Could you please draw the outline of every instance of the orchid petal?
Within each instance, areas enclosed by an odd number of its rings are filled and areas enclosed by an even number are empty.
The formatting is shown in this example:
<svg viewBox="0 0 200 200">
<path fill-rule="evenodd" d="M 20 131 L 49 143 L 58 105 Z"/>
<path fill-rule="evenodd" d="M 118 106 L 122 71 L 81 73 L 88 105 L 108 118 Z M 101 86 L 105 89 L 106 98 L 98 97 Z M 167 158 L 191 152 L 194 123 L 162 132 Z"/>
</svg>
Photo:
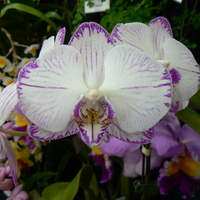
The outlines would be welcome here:
<svg viewBox="0 0 200 200">
<path fill-rule="evenodd" d="M 137 143 L 140 144 L 145 144 L 150 143 L 153 137 L 153 129 L 151 129 L 141 132 L 137 132 L 129 133 L 122 130 L 117 124 L 113 123 L 108 127 L 107 132 L 110 136 L 114 137 L 124 142 L 130 143 L 131 142 Z"/>
<path fill-rule="evenodd" d="M 179 75 L 178 74 L 174 77 L 172 77 L 172 81 L 173 83 L 177 77 L 178 79 L 178 85 L 174 87 L 173 92 L 173 99 L 179 101 L 187 100 L 197 92 L 199 84 L 200 72 L 199 67 L 192 54 L 183 44 L 171 38 L 166 41 L 163 45 L 164 52 L 165 56 L 164 60 L 168 60 L 170 63 L 169 70 L 174 70 L 178 71 Z"/>
<path fill-rule="evenodd" d="M 65 39 L 66 29 L 64 26 L 63 28 L 61 28 L 58 32 L 56 36 L 55 42 L 55 46 L 61 45 L 64 44 Z"/>
<path fill-rule="evenodd" d="M 14 184 L 17 185 L 18 171 L 18 166 L 16 156 L 14 151 L 11 145 L 7 139 L 5 138 L 0 134 L 0 138 L 3 148 L 6 153 L 6 157 L 8 158 L 11 172 Z"/>
<path fill-rule="evenodd" d="M 129 177 L 130 177 L 134 178 L 138 176 L 138 172 L 137 174 L 136 169 L 137 164 L 141 159 L 142 156 L 141 151 L 140 149 L 135 149 L 137 150 L 127 152 L 123 157 L 124 166 L 123 167 L 123 172 L 124 176 Z"/>
<path fill-rule="evenodd" d="M 155 18 L 151 21 L 150 22 L 148 25 L 154 33 L 155 34 L 165 33 L 169 34 L 169 36 L 173 37 L 173 35 L 170 23 L 169 22 L 167 19 L 167 18 L 162 17 L 158 17 L 156 18 Z"/>
<path fill-rule="evenodd" d="M 44 55 L 42 58 L 38 58 L 35 62 L 30 62 L 20 71 L 19 76 L 18 92 L 19 96 L 21 109 L 28 119 L 35 124 L 40 127 L 44 129 L 49 131 L 56 132 L 63 131 L 67 126 L 71 119 L 71 115 L 73 108 L 80 97 L 80 94 L 85 92 L 86 87 L 83 81 L 83 75 L 82 58 L 79 52 L 75 48 L 68 46 L 61 45 L 56 47 L 52 50 Z"/>
<path fill-rule="evenodd" d="M 101 151 L 105 154 L 112 156 L 116 156 L 120 157 L 124 156 L 125 153 L 130 150 L 132 151 L 136 149 L 139 149 L 140 148 L 140 144 L 132 143 L 130 143 L 124 142 L 120 140 L 113 137 L 111 137 L 110 141 L 107 143 L 102 144 L 99 148 L 100 148 Z"/>
<path fill-rule="evenodd" d="M 155 55 L 155 59 L 158 60 L 162 59 L 164 56 L 163 47 L 163 43 L 168 39 L 172 37 L 172 32 L 171 27 L 168 20 L 167 19 L 162 17 L 158 17 L 158 18 L 153 19 L 148 25 L 151 30 L 153 34 L 153 39 Z"/>
<path fill-rule="evenodd" d="M 48 131 L 43 129 L 32 123 L 29 128 L 28 130 L 28 134 L 33 138 L 44 141 L 46 140 L 48 141 L 60 139 L 77 133 L 79 132 L 79 129 L 75 121 L 73 119 L 72 122 L 71 120 L 67 126 L 67 128 L 61 131 L 57 132 Z"/>
<path fill-rule="evenodd" d="M 154 55 L 153 40 L 153 36 L 151 31 L 149 27 L 146 25 L 142 23 L 134 22 L 136 23 L 117 24 L 114 28 L 111 34 L 112 37 L 116 44 L 127 44 L 138 48 L 143 51 L 144 51 L 150 56 L 153 58 L 155 57 Z"/>
<path fill-rule="evenodd" d="M 199 159 L 200 157 L 199 147 L 200 139 L 200 135 L 196 132 L 190 127 L 188 125 L 184 124 L 179 134 L 179 138 L 180 142 L 184 144 L 185 145 L 187 149 L 191 154 L 198 155 Z"/>
<path fill-rule="evenodd" d="M 12 110 L 14 109 L 18 102 L 17 91 L 16 86 L 16 82 L 13 83 L 9 85 L 5 88 L 4 89 L 0 94 L 0 125 L 2 125 L 6 120 L 9 116 Z"/>
<path fill-rule="evenodd" d="M 177 101 L 172 99 L 172 104 L 171 105 L 170 112 L 176 113 L 177 112 L 184 109 L 188 106 L 189 102 L 189 100 L 181 101 Z"/>
<path fill-rule="evenodd" d="M 39 54 L 39 58 L 43 53 L 44 55 L 44 52 L 48 52 L 46 51 L 54 47 L 54 38 L 56 37 L 52 36 L 51 37 L 43 41 L 42 47 Z"/>
<path fill-rule="evenodd" d="M 78 27 L 71 39 L 69 43 L 69 45 L 74 47 L 80 51 L 83 56 L 84 60 L 85 67 L 84 74 L 85 82 L 88 87 L 93 89 L 97 89 L 102 83 L 104 79 L 104 59 L 108 51 L 113 47 L 110 36 L 105 29 L 96 23 L 92 22 L 88 23 L 84 23 Z"/>
<path fill-rule="evenodd" d="M 82 98 L 76 105 L 74 109 L 73 116 L 79 127 L 82 140 L 87 144 L 93 145 L 97 145 L 103 140 L 105 132 L 109 126 L 113 121 L 115 116 L 115 114 L 114 110 L 112 106 L 109 102 L 104 100 L 100 100 L 94 104 L 92 109 L 90 109 L 91 107 L 92 101 L 85 101 L 85 98 Z M 94 115 L 89 112 L 96 113 Z"/>
<path fill-rule="evenodd" d="M 171 80 L 168 71 L 160 64 L 156 62 L 144 53 L 130 46 L 119 45 L 113 48 L 108 54 L 105 61 L 105 80 L 99 90 L 102 94 L 106 95 L 109 100 L 115 109 L 116 115 L 116 122 L 122 130 L 128 133 L 142 132 L 154 126 L 169 110 L 171 102 Z"/>
</svg>

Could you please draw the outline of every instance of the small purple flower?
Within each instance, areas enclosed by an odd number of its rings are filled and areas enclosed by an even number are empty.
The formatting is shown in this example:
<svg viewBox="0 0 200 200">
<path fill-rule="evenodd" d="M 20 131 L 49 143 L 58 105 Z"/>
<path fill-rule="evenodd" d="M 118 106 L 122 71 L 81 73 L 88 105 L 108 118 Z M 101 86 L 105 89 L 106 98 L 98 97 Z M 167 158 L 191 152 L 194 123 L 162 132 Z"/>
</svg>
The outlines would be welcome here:
<svg viewBox="0 0 200 200">
<path fill-rule="evenodd" d="M 171 102 L 171 81 L 169 72 L 161 65 L 156 62 L 145 53 L 133 47 L 123 45 L 114 47 L 111 37 L 104 28 L 93 22 L 81 24 L 72 37 L 68 45 L 58 45 L 48 49 L 33 62 L 28 63 L 19 73 L 19 79 L 17 87 L 19 100 L 21 108 L 26 117 L 32 122 L 29 128 L 29 133 L 31 137 L 42 140 L 56 140 L 79 132 L 82 139 L 87 145 L 97 145 L 101 143 L 106 134 L 110 135 L 124 141 L 129 142 L 147 143 L 151 140 L 152 136 L 151 132 L 146 131 L 156 123 L 168 112 Z"/>
<path fill-rule="evenodd" d="M 23 186 L 24 185 L 19 185 L 15 187 L 12 191 L 11 196 L 6 199 L 7 200 L 29 200 L 30 198 L 29 194 L 25 191 L 22 190 Z"/>
</svg>

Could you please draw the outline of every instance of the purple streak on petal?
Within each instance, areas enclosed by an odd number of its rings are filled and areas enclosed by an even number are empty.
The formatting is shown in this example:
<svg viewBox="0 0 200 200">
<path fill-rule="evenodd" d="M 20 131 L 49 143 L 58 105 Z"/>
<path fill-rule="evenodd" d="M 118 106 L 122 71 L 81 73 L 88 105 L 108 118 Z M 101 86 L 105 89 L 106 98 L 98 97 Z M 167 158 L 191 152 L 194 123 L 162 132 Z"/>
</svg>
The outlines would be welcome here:
<svg viewBox="0 0 200 200">
<path fill-rule="evenodd" d="M 169 71 L 171 75 L 172 79 L 172 84 L 178 84 L 180 82 L 182 75 L 181 76 L 180 72 L 173 68 L 174 69 L 172 69 Z"/>
<path fill-rule="evenodd" d="M 166 28 L 166 30 L 172 38 L 173 36 L 173 35 L 170 23 L 169 22 L 166 18 L 162 17 L 159 17 L 155 18 L 151 21 L 150 22 L 148 25 L 149 27 L 150 24 L 157 23 L 161 23 L 161 25 L 162 25 L 165 30 Z"/>
<path fill-rule="evenodd" d="M 61 139 L 68 136 L 75 134 L 79 132 L 79 130 L 74 121 L 73 119 L 72 121 L 70 121 L 65 130 L 58 132 L 53 132 L 45 130 L 32 123 L 29 128 L 28 131 L 29 136 L 36 139 L 44 141 L 47 140 L 49 141 L 54 140 Z"/>
<path fill-rule="evenodd" d="M 56 36 L 55 42 L 55 46 L 64 44 L 65 39 L 66 29 L 64 26 L 63 28 L 61 28 L 58 32 Z"/>
<path fill-rule="evenodd" d="M 106 38 L 107 38 L 107 43 L 111 43 L 112 45 L 112 41 L 108 32 L 102 27 L 98 24 L 94 22 L 84 22 L 86 23 L 82 23 L 77 29 L 71 38 L 68 44 L 69 45 L 71 45 L 73 42 L 74 38 L 80 39 L 79 38 L 83 37 L 83 33 L 85 29 L 88 29 L 91 33 L 93 30 L 97 30 L 99 32 L 97 33 L 102 32 L 104 33 Z"/>
</svg>

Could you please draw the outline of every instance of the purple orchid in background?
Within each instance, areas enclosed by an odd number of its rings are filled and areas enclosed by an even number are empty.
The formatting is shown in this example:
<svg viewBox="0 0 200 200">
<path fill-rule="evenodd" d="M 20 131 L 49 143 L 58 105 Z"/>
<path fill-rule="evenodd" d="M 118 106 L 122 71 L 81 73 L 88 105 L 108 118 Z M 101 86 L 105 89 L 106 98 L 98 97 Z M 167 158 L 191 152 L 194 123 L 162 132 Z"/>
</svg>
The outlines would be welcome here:
<svg viewBox="0 0 200 200">
<path fill-rule="evenodd" d="M 200 149 L 199 145 L 200 141 L 200 135 L 187 125 L 185 124 L 176 134 L 176 141 L 183 147 L 181 151 L 175 151 L 172 147 L 168 149 L 175 153 L 173 157 L 172 157 L 171 161 L 165 161 L 164 166 L 160 171 L 160 175 L 158 179 L 158 185 L 160 189 L 161 194 L 168 194 L 174 187 L 178 187 L 183 195 L 182 197 L 185 198 L 189 196 L 192 197 L 194 196 L 194 190 L 199 188 L 200 174 Z"/>
<path fill-rule="evenodd" d="M 12 189 L 14 185 L 13 180 L 11 174 L 11 170 L 9 165 L 4 166 L 4 164 L 2 163 L 0 163 L 0 190 L 3 190 L 4 191 Z"/>
<path fill-rule="evenodd" d="M 11 194 L 12 195 L 5 200 L 29 200 L 30 198 L 29 194 L 25 191 L 22 190 L 23 186 L 24 185 L 20 185 L 16 186 L 12 191 Z"/>
<path fill-rule="evenodd" d="M 151 160 L 151 169 L 155 169 L 155 168 L 159 167 L 164 160 L 166 158 L 174 155 L 174 153 L 179 152 L 184 148 L 176 141 L 178 139 L 174 135 L 175 132 L 181 128 L 180 123 L 177 117 L 171 118 L 171 114 L 168 114 L 159 122 L 153 127 L 154 133 L 154 138 L 152 139 Z M 142 175 L 142 153 L 140 144 L 128 143 L 118 140 L 112 137 L 108 143 L 103 144 L 99 147 L 102 152 L 108 155 L 122 157 L 124 164 L 124 176 L 135 178 L 139 175 Z"/>
<path fill-rule="evenodd" d="M 188 105 L 188 99 L 196 93 L 198 89 L 199 85 L 199 76 L 200 72 L 199 67 L 192 54 L 188 48 L 173 38 L 171 27 L 167 19 L 163 17 L 157 17 L 151 21 L 148 25 L 141 23 L 136 22 L 132 23 L 121 24 L 117 24 L 113 30 L 111 35 L 115 44 L 127 44 L 136 47 L 141 50 L 145 52 L 154 59 L 158 62 L 163 64 L 168 70 L 172 78 L 173 89 L 172 94 L 173 94 L 172 98 L 173 100 L 172 105 L 174 107 L 170 110 L 173 112 L 183 109 Z"/>
<path fill-rule="evenodd" d="M 31 137 L 42 140 L 52 140 L 59 139 L 80 132 L 81 138 L 86 144 L 93 145 L 99 144 L 107 134 L 124 141 L 131 142 L 147 143 L 151 140 L 152 132 L 147 130 L 156 123 L 168 112 L 171 102 L 171 80 L 168 71 L 160 64 L 156 62 L 145 53 L 133 47 L 125 45 L 114 47 L 110 35 L 98 24 L 92 22 L 90 23 L 83 23 L 75 32 L 68 45 L 59 45 L 44 53 L 36 60 L 27 64 L 19 73 L 18 87 L 18 95 L 21 109 L 25 115 L 32 123 L 30 126 L 29 133 Z"/>
<path fill-rule="evenodd" d="M 112 166 L 111 161 L 109 158 L 109 156 L 103 153 L 99 150 L 98 146 L 94 146 L 90 148 L 92 149 L 92 150 L 90 154 L 89 155 L 94 158 L 93 159 L 95 163 L 96 166 L 100 166 L 102 170 L 102 176 L 100 182 L 100 183 L 104 183 L 108 181 L 112 177 L 111 164 Z"/>
<path fill-rule="evenodd" d="M 6 159 L 7 157 L 9 162 L 10 171 L 14 184 L 17 185 L 18 173 L 18 166 L 16 156 L 12 147 L 8 140 L 1 134 L 0 135 L 0 161 L 2 161 Z"/>
</svg>

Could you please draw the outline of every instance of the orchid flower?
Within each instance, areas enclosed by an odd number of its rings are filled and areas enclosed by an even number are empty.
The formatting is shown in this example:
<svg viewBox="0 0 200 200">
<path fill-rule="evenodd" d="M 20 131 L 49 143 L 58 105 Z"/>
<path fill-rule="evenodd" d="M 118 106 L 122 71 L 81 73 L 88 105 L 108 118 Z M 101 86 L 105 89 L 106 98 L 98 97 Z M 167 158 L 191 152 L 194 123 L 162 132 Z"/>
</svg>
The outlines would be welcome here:
<svg viewBox="0 0 200 200">
<path fill-rule="evenodd" d="M 160 189 L 161 194 L 168 194 L 174 187 L 178 187 L 183 195 L 182 197 L 185 198 L 189 196 L 191 197 L 194 196 L 194 190 L 199 188 L 200 174 L 200 149 L 199 145 L 200 139 L 200 135 L 187 125 L 185 124 L 177 133 L 175 137 L 177 137 L 177 142 L 184 147 L 179 151 L 174 151 L 174 148 L 168 148 L 174 153 L 172 159 L 169 161 L 165 161 L 164 167 L 160 169 L 160 175 L 158 179 L 158 185 Z"/>
<path fill-rule="evenodd" d="M 83 23 L 75 32 L 68 45 L 59 45 L 45 52 L 37 59 L 33 62 L 28 63 L 19 73 L 18 90 L 19 101 L 22 111 L 31 122 L 29 133 L 31 137 L 42 140 L 52 140 L 59 139 L 80 132 L 81 138 L 86 144 L 93 145 L 99 144 L 107 134 L 114 136 L 123 141 L 132 142 L 147 143 L 151 140 L 152 132 L 148 130 L 164 116 L 169 111 L 171 100 L 171 80 L 168 72 L 161 64 L 156 62 L 145 53 L 133 47 L 125 45 L 114 47 L 109 34 L 98 24 L 92 22 L 90 23 Z"/>
<path fill-rule="evenodd" d="M 29 200 L 30 198 L 29 194 L 25 191 L 22 190 L 23 186 L 22 184 L 17 186 L 12 190 L 10 197 L 9 197 L 5 200 Z"/>
<path fill-rule="evenodd" d="M 171 27 L 167 19 L 163 17 L 157 17 L 151 21 L 148 25 L 142 23 L 134 22 L 136 23 L 117 24 L 113 30 L 111 35 L 115 44 L 127 44 L 136 47 L 141 50 L 145 52 L 154 59 L 158 62 L 163 64 L 168 70 L 172 78 L 173 89 L 172 94 L 173 94 L 172 98 L 173 100 L 172 104 L 173 106 L 172 111 L 176 112 L 184 108 L 188 105 L 188 99 L 196 93 L 198 89 L 199 85 L 199 76 L 200 72 L 199 67 L 192 54 L 188 48 L 178 41 L 173 38 Z"/>
</svg>

